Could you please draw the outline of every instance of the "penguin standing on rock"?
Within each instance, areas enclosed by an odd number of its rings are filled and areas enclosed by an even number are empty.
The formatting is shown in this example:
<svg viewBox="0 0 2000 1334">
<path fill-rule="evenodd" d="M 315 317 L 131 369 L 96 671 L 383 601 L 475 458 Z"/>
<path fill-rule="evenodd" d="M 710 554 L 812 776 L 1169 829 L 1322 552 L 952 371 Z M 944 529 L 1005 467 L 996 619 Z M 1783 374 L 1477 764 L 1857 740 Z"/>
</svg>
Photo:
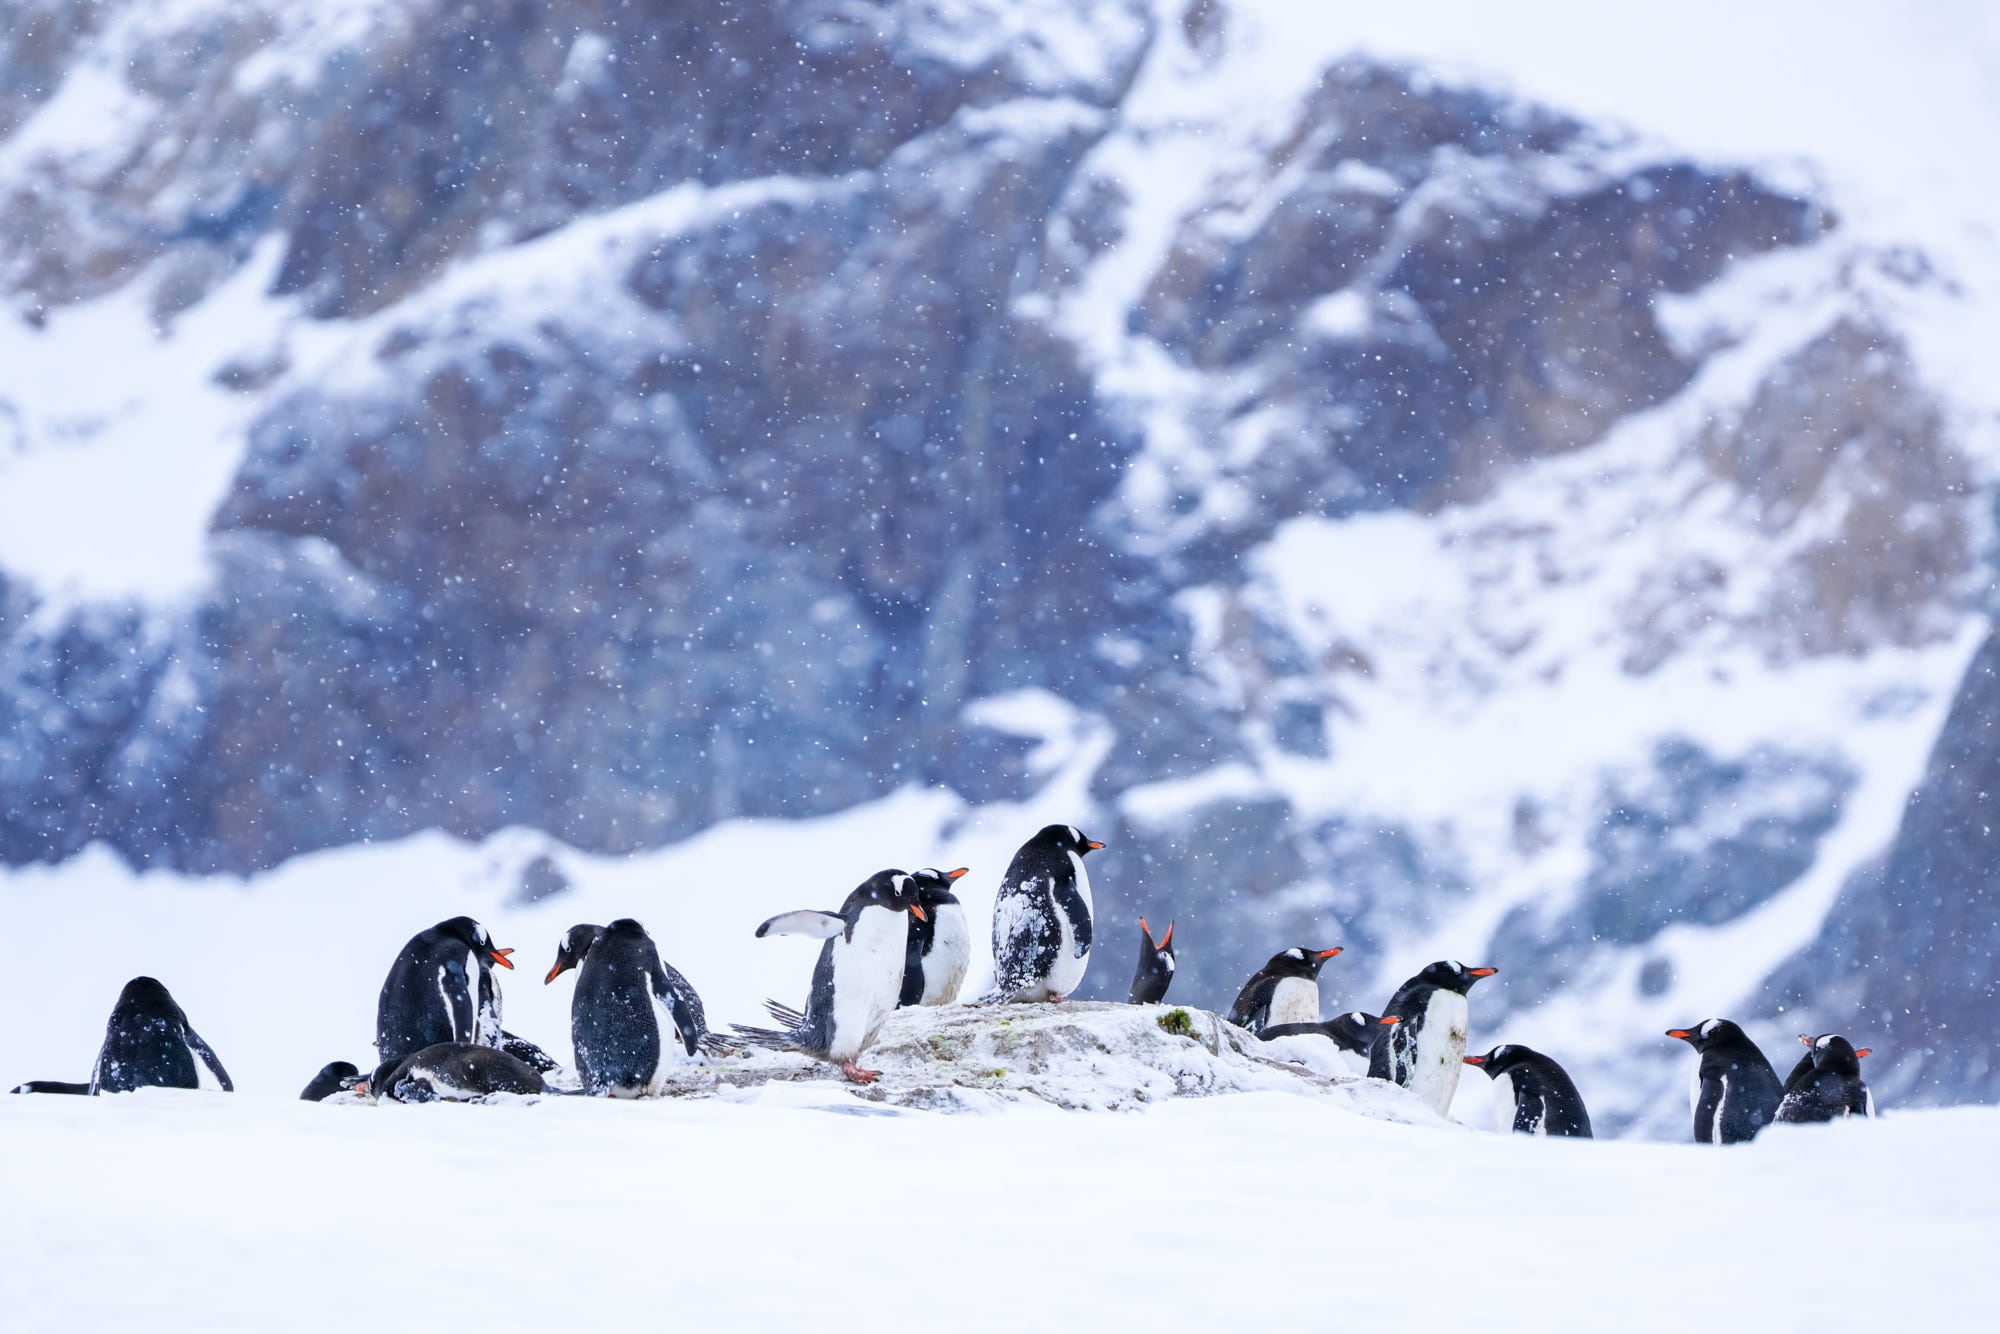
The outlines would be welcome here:
<svg viewBox="0 0 2000 1334">
<path fill-rule="evenodd" d="M 953 882 L 967 874 L 967 867 L 944 872 L 928 868 L 912 874 L 923 916 L 910 921 L 902 986 L 898 1007 L 949 1005 L 956 1000 L 970 961 L 970 926 L 963 907 L 952 891 Z"/>
<path fill-rule="evenodd" d="M 614 921 L 593 940 L 580 966 L 572 1003 L 572 1036 L 583 1092 L 594 1095 L 627 1098 L 657 1095 L 674 1060 L 669 1048 L 680 1047 L 689 1058 L 697 1051 L 701 1037 L 693 1013 L 671 986 L 652 939 L 639 922 L 628 918 Z"/>
<path fill-rule="evenodd" d="M 1085 974 L 1093 937 L 1092 895 L 1083 857 L 1104 846 L 1068 824 L 1045 826 L 1017 851 L 1005 874 L 995 903 L 992 926 L 995 984 L 981 1003 L 1062 1001 L 1076 989 Z"/>
<path fill-rule="evenodd" d="M 1809 1050 L 1786 1079 L 1776 1114 L 1777 1122 L 1796 1124 L 1826 1122 L 1852 1115 L 1871 1117 L 1875 1115 L 1873 1098 L 1862 1079 L 1859 1060 L 1869 1054 L 1870 1048 L 1855 1049 L 1847 1039 L 1837 1033 L 1799 1037 Z"/>
<path fill-rule="evenodd" d="M 1593 1138 L 1588 1112 L 1574 1083 L 1558 1063 L 1542 1054 L 1519 1044 L 1503 1044 L 1482 1056 L 1466 1055 L 1463 1063 L 1484 1069 L 1495 1085 L 1495 1111 L 1500 1130 L 1534 1135 Z"/>
<path fill-rule="evenodd" d="M 397 1060 L 382 1062 L 366 1087 L 372 1098 L 403 1102 L 470 1101 L 501 1093 L 523 1095 L 541 1094 L 548 1090 L 534 1067 L 492 1046 L 441 1042 Z"/>
<path fill-rule="evenodd" d="M 1476 982 L 1499 971 L 1492 967 L 1468 968 L 1456 961 L 1441 961 L 1431 964 L 1400 987 L 1381 1017 L 1377 1037 L 1371 1045 L 1368 1076 L 1385 1079 L 1415 1092 L 1442 1116 L 1448 1112 L 1462 1071 L 1469 1020 L 1468 992 Z"/>
<path fill-rule="evenodd" d="M 1173 978 L 1176 962 L 1173 943 L 1174 922 L 1170 921 L 1169 927 L 1157 943 L 1153 939 L 1145 919 L 1140 918 L 1142 938 L 1135 974 L 1128 997 L 1128 1004 L 1158 1004 L 1164 997 Z"/>
<path fill-rule="evenodd" d="M 1317 1024 L 1320 1020 L 1318 975 L 1326 961 L 1342 952 L 1339 947 L 1316 951 L 1300 945 L 1275 954 L 1241 989 L 1228 1016 L 1230 1022 L 1260 1035 L 1266 1027 Z"/>
<path fill-rule="evenodd" d="M 1774 1068 L 1753 1041 L 1733 1021 L 1712 1018 L 1693 1028 L 1668 1029 L 1666 1035 L 1688 1042 L 1700 1056 L 1690 1085 L 1696 1143 L 1727 1144 L 1749 1141 L 1774 1119 L 1783 1091 Z"/>
<path fill-rule="evenodd" d="M 499 989 L 491 971 L 495 964 L 512 970 L 511 949 L 495 948 L 486 927 L 468 916 L 445 920 L 411 938 L 398 954 L 385 980 L 378 1000 L 377 1045 L 382 1062 L 396 1062 L 418 1051 L 441 1043 L 498 1046 L 502 1038 Z"/>
<path fill-rule="evenodd" d="M 299 1095 L 302 1101 L 318 1102 L 338 1093 L 351 1091 L 363 1082 L 361 1074 L 357 1067 L 348 1062 L 336 1061 L 327 1064 L 318 1072 Z"/>
<path fill-rule="evenodd" d="M 1367 1058 L 1379 1032 L 1380 1016 L 1354 1010 L 1318 1023 L 1268 1025 L 1258 1034 L 1264 1041 L 1272 1041 L 1282 1037 L 1316 1035 L 1330 1039 L 1343 1051 Z"/>
<path fill-rule="evenodd" d="M 191 1026 L 181 1008 L 161 982 L 149 977 L 139 977 L 126 984 L 108 1021 L 105 1039 L 98 1055 L 89 1088 L 90 1094 L 119 1093 L 143 1087 L 214 1088 L 233 1093 L 233 1084 L 214 1052 Z"/>
<path fill-rule="evenodd" d="M 804 1012 L 767 1000 L 766 1009 L 784 1028 L 778 1031 L 734 1025 L 735 1030 L 752 1043 L 777 1049 L 801 1051 L 838 1063 L 846 1076 L 855 1083 L 874 1083 L 881 1071 L 862 1069 L 855 1060 L 870 1044 L 900 996 L 911 918 L 924 918 L 914 877 L 899 870 L 884 870 L 851 891 L 838 913 L 799 909 L 767 920 L 758 927 L 755 935 L 802 935 L 823 939 Z"/>
<path fill-rule="evenodd" d="M 690 1033 L 695 1047 L 711 1055 L 722 1055 L 734 1050 L 736 1045 L 730 1040 L 712 1032 L 707 1024 L 703 1002 L 694 987 L 672 964 L 660 958 L 659 962 L 674 1013 L 678 1016 L 676 1026 L 685 1041 Z M 577 924 L 568 929 L 560 943 L 555 961 L 545 978 L 545 985 L 553 983 L 563 973 L 583 966 L 592 949 L 606 934 L 607 928 L 593 924 Z M 552 1060 L 546 1068 L 517 1050 L 504 1040 L 501 1048 L 525 1059 L 543 1074 L 556 1065 Z M 572 1011 L 574 1043 L 575 1001 L 573 997 Z"/>
</svg>

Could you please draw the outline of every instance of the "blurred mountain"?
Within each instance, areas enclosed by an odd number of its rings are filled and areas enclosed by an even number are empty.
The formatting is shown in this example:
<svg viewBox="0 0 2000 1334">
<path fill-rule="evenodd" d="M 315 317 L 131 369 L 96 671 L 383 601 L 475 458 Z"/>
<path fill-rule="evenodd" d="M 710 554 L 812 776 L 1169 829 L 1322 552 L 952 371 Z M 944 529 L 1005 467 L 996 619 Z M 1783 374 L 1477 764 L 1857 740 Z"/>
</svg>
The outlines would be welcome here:
<svg viewBox="0 0 2000 1334">
<path fill-rule="evenodd" d="M 1355 1004 L 1441 954 L 1503 967 L 1486 1013 L 1617 1078 L 1599 1124 L 1657 1126 L 1679 1052 L 1634 1049 L 1634 1035 L 1737 1006 L 1771 1038 L 1806 1020 L 1879 1043 L 1910 1098 L 1999 1097 L 1984 802 L 1995 706 L 1979 601 L 1993 496 L 1956 412 L 1911 351 L 1911 326 L 1950 289 L 1921 251 L 1850 239 L 1825 189 L 1704 160 L 1465 81 L 1332 49 L 1306 61 L 1272 6 L 1123 0 L 729 3 L 24 0 L 0 37 L 0 353 L 0 476 L 55 534 L 0 547 L 0 860 L 62 860 L 96 840 L 145 865 L 246 871 L 313 849 L 436 827 L 473 837 L 524 824 L 597 852 L 651 848 L 738 815 L 820 815 L 922 783 L 980 802 L 1019 798 L 1068 765 L 1089 767 L 1106 920 L 1179 916 L 1189 992 L 1221 998 L 1280 944 L 1344 942 Z M 208 459 L 134 491 L 132 524 L 93 533 L 79 467 Z M 1122 993 L 1122 930 L 1092 985 Z"/>
</svg>

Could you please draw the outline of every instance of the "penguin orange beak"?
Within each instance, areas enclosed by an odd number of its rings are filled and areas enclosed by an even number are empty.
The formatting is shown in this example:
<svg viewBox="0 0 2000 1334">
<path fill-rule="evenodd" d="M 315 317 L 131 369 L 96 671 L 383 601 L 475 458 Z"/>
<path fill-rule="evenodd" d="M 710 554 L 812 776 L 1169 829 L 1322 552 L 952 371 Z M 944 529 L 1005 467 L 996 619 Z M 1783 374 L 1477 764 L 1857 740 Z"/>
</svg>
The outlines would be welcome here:
<svg viewBox="0 0 2000 1334">
<path fill-rule="evenodd" d="M 1494 967 L 1482 967 L 1467 970 L 1469 976 L 1478 977 L 1482 978 L 1494 975 L 1499 971 Z"/>
<path fill-rule="evenodd" d="M 515 967 L 509 960 L 507 956 L 514 952 L 512 949 L 495 949 L 489 951 L 493 962 L 511 970 Z"/>
<path fill-rule="evenodd" d="M 560 975 L 563 969 L 559 959 L 551 968 L 545 978 L 545 985 L 552 984 L 555 979 Z"/>
<path fill-rule="evenodd" d="M 1167 948 L 1171 941 L 1174 928 L 1174 921 L 1170 920 L 1170 924 L 1165 934 L 1158 942 L 1158 947 L 1162 949 Z"/>
<path fill-rule="evenodd" d="M 1321 951 L 1316 956 L 1317 958 L 1324 959 L 1334 957 L 1342 952 L 1343 947 L 1337 947 Z"/>
<path fill-rule="evenodd" d="M 1102 841 L 1088 840 L 1087 845 L 1088 849 L 1093 850 L 1101 850 L 1106 846 Z"/>
<path fill-rule="evenodd" d="M 955 881 L 969 873 L 969 868 L 962 867 L 944 873 L 947 880 Z"/>
<path fill-rule="evenodd" d="M 1865 1057 L 1870 1054 L 1872 1049 L 1868 1048 L 1856 1049 L 1856 1053 L 1857 1058 Z"/>
<path fill-rule="evenodd" d="M 922 908 L 918 905 L 912 904 L 908 910 L 919 920 L 928 920 L 926 915 Z"/>
<path fill-rule="evenodd" d="M 1463 1057 L 1464 1064 L 1475 1066 L 1483 1066 L 1486 1061 L 1486 1057 L 1482 1056 L 1468 1055 Z"/>
<path fill-rule="evenodd" d="M 1665 1035 L 1677 1039 L 1686 1040 L 1692 1037 L 1691 1030 L 1677 1029 L 1666 1030 Z"/>
<path fill-rule="evenodd" d="M 1401 1022 L 1400 1017 L 1391 1015 L 1381 1017 L 1377 1022 L 1381 1025 L 1395 1025 Z"/>
</svg>

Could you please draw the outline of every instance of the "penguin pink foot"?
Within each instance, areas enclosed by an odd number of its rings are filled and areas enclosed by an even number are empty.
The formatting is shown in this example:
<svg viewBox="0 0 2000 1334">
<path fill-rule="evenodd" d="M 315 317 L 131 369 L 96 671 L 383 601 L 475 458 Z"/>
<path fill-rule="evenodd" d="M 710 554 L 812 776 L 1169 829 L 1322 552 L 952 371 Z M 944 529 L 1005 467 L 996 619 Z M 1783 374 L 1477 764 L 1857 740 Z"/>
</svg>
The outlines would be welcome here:
<svg viewBox="0 0 2000 1334">
<path fill-rule="evenodd" d="M 860 1084 L 870 1084 L 879 1079 L 881 1072 L 877 1070 L 871 1070 L 860 1068 L 852 1059 L 841 1062 L 841 1068 L 844 1074 L 853 1082 Z"/>
</svg>

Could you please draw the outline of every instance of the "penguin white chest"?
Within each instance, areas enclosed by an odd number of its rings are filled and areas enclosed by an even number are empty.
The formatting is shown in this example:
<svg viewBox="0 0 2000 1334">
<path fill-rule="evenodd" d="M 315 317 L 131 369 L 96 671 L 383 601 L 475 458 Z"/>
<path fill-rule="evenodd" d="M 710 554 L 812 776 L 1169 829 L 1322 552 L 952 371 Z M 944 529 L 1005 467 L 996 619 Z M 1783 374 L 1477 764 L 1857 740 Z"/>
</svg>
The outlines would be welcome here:
<svg viewBox="0 0 2000 1334">
<path fill-rule="evenodd" d="M 1466 997 L 1456 992 L 1438 988 L 1432 991 L 1417 1037 L 1409 1086 L 1441 1115 L 1448 1113 L 1462 1069 L 1468 1031 L 1469 1009 Z"/>
<path fill-rule="evenodd" d="M 1320 1021 L 1319 990 L 1317 980 L 1297 977 L 1286 977 L 1278 980 L 1273 988 L 1267 1023 L 1271 1027 L 1288 1024 L 1312 1024 Z"/>
<path fill-rule="evenodd" d="M 1077 927 L 1056 897 L 1053 882 L 1047 890 L 1050 899 L 1048 908 L 1054 915 L 1059 929 L 1059 947 L 1046 984 L 1047 994 L 1067 997 L 1081 982 L 1087 968 L 1089 948 L 1079 951 L 1077 943 L 1079 938 Z M 1089 879 L 1081 857 L 1076 852 L 1068 852 L 1068 856 L 1072 865 L 1077 892 L 1082 901 L 1086 915 L 1094 915 L 1094 907 Z"/>
<path fill-rule="evenodd" d="M 829 1056 L 836 1061 L 852 1060 L 868 1047 L 887 1015 L 894 1009 L 900 992 L 908 937 L 908 914 L 871 905 L 863 910 L 849 940 L 834 940 L 832 1022 L 829 1037 Z"/>
<path fill-rule="evenodd" d="M 1502 1133 L 1511 1133 L 1514 1127 L 1516 1112 L 1516 1098 L 1513 1078 L 1510 1073 L 1503 1073 L 1494 1077 L 1492 1081 L 1492 1114 L 1496 1129 Z"/>
<path fill-rule="evenodd" d="M 925 1006 L 946 1005 L 956 1000 L 969 964 L 971 941 L 969 923 L 961 905 L 946 902 L 935 910 L 935 926 L 931 951 L 924 958 L 924 993 L 920 1003 Z"/>
</svg>

